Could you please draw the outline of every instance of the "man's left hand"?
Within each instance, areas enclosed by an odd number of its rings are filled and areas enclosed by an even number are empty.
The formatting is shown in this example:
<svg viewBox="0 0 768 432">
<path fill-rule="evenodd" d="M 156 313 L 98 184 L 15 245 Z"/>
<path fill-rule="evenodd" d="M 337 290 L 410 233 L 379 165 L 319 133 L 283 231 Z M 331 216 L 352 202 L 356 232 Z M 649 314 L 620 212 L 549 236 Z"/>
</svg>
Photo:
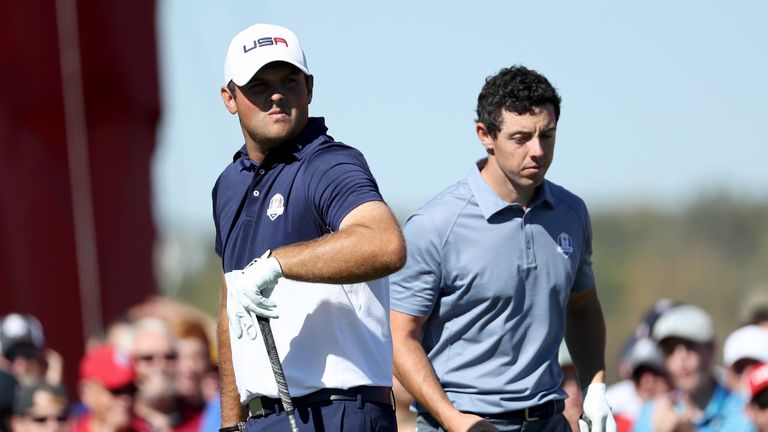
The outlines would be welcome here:
<svg viewBox="0 0 768 432">
<path fill-rule="evenodd" d="M 228 291 L 227 310 L 231 330 L 236 338 L 241 339 L 244 328 L 249 338 L 253 339 L 257 338 L 256 325 L 257 317 L 278 318 L 277 306 L 269 298 L 279 279 L 282 275 L 282 270 L 278 261 L 274 258 L 269 256 L 269 250 L 264 255 L 254 260 L 242 270 L 236 270 L 226 274 Z"/>
<path fill-rule="evenodd" d="M 579 421 L 579 426 L 580 432 L 616 432 L 617 428 L 608 403 L 605 394 L 606 387 L 604 383 L 593 383 L 588 386 L 584 399 L 582 417 Z"/>
</svg>

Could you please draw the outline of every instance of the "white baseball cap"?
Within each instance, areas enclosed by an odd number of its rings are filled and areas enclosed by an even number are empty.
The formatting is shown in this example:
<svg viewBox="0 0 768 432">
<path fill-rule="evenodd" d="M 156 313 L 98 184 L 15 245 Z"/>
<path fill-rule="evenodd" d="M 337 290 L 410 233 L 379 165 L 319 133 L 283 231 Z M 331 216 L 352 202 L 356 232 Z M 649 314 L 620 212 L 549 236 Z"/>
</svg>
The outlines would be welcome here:
<svg viewBox="0 0 768 432">
<path fill-rule="evenodd" d="M 10 358 L 19 355 L 26 357 L 34 357 L 42 350 L 44 343 L 43 329 L 39 320 L 32 315 L 28 314 L 12 313 L 0 319 L 0 346 L 3 356 Z"/>
<path fill-rule="evenodd" d="M 751 359 L 763 362 L 768 362 L 768 329 L 754 325 L 747 325 L 736 330 L 729 335 L 725 342 L 723 350 L 725 367 L 730 367 L 736 362 L 742 359 Z"/>
<path fill-rule="evenodd" d="M 711 317 L 702 309 L 694 305 L 686 304 L 673 307 L 664 312 L 658 319 L 653 326 L 652 335 L 657 342 L 669 337 L 676 337 L 698 343 L 702 343 L 711 342 L 714 338 L 714 327 Z"/>
<path fill-rule="evenodd" d="M 259 69 L 271 62 L 280 61 L 292 64 L 306 74 L 309 74 L 304 53 L 295 34 L 286 28 L 280 26 L 268 24 L 255 24 L 238 33 L 231 41 L 227 53 L 224 71 L 225 85 L 231 81 L 240 86 L 245 85 Z"/>
<path fill-rule="evenodd" d="M 663 370 L 663 356 L 656 343 L 656 342 L 649 338 L 640 338 L 634 342 L 627 356 L 626 360 L 629 367 L 633 371 L 641 366 L 651 367 L 658 370 Z"/>
</svg>

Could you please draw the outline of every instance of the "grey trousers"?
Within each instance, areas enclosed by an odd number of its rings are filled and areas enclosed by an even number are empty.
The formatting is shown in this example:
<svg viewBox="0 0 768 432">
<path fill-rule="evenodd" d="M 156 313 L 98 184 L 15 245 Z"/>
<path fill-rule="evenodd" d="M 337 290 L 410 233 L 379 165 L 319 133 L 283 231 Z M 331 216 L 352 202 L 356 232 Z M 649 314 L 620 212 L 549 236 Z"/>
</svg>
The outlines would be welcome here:
<svg viewBox="0 0 768 432">
<path fill-rule="evenodd" d="M 572 432 L 570 427 L 565 417 L 561 414 L 557 414 L 549 418 L 535 421 L 525 422 L 513 422 L 496 419 L 487 419 L 488 422 L 497 427 L 500 432 Z M 416 432 L 446 432 L 430 414 L 419 414 L 417 418 L 416 427 Z"/>
</svg>

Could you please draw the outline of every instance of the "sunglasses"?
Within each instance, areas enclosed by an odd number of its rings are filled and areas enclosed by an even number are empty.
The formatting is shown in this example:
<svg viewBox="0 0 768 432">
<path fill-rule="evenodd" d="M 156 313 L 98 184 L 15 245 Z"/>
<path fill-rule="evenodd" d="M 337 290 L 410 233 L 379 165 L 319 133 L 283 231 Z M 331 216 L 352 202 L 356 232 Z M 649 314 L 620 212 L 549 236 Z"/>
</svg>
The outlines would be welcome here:
<svg viewBox="0 0 768 432">
<path fill-rule="evenodd" d="M 677 348 L 677 347 L 682 345 L 687 351 L 698 351 L 702 344 L 701 344 L 681 338 L 671 337 L 662 340 L 658 345 L 664 356 L 667 357 L 673 354 Z"/>
<path fill-rule="evenodd" d="M 148 363 L 157 360 L 175 361 L 178 357 L 178 354 L 175 352 L 170 352 L 166 353 L 154 353 L 140 354 L 135 356 L 135 361 L 146 362 Z"/>
<path fill-rule="evenodd" d="M 33 422 L 42 424 L 51 421 L 62 423 L 67 421 L 69 417 L 65 414 L 57 416 L 32 416 L 30 417 Z"/>
</svg>

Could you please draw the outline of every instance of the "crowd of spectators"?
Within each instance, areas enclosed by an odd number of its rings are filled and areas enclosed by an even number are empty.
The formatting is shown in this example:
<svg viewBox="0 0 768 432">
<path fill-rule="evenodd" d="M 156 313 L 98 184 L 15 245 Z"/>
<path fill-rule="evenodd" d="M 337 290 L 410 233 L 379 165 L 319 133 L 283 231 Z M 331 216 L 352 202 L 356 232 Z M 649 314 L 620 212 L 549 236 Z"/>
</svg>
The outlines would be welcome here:
<svg viewBox="0 0 768 432">
<path fill-rule="evenodd" d="M 89 341 L 79 365 L 64 365 L 59 355 L 45 343 L 44 330 L 37 318 L 29 314 L 11 313 L 0 318 L 0 432 L 67 431 L 179 431 L 183 432 L 214 431 L 219 427 L 219 395 L 212 318 L 194 309 L 167 298 L 158 298 L 131 309 L 124 317 L 110 323 L 103 336 Z M 622 349 L 618 369 L 619 380 L 608 387 L 607 396 L 620 432 L 693 430 L 704 431 L 768 431 L 768 311 L 760 308 L 724 338 L 720 358 L 712 316 L 701 307 L 662 299 L 645 313 Z M 563 387 L 568 395 L 565 413 L 574 431 L 581 411 L 581 393 L 576 372 L 564 343 L 558 356 L 563 372 Z M 414 414 L 408 409 L 412 399 L 395 380 L 394 389 L 400 430 L 414 430 Z M 78 388 L 64 389 L 63 378 L 64 367 L 78 367 Z"/>
<path fill-rule="evenodd" d="M 103 335 L 90 339 L 78 365 L 64 365 L 55 350 L 46 345 L 42 326 L 37 318 L 29 314 L 11 313 L 0 318 L 0 432 L 66 431 L 83 432 L 192 432 L 217 430 L 219 425 L 218 378 L 214 345 L 211 341 L 215 326 L 212 318 L 190 307 L 166 298 L 158 298 L 129 310 L 125 316 L 110 323 Z M 74 367 L 78 373 L 77 388 L 63 388 L 63 367 Z"/>
<path fill-rule="evenodd" d="M 608 387 L 607 395 L 619 432 L 724 431 L 768 431 L 768 331 L 768 308 L 756 307 L 740 326 L 729 333 L 722 344 L 722 358 L 717 358 L 718 346 L 713 317 L 699 306 L 662 299 L 650 308 L 643 316 L 621 351 L 618 369 L 620 380 Z M 566 350 L 565 356 L 561 353 L 560 362 L 564 372 L 563 388 L 572 396 L 566 401 L 566 417 L 570 411 L 578 418 L 579 388 L 569 384 L 573 380 L 567 371 L 572 367 Z"/>
</svg>

